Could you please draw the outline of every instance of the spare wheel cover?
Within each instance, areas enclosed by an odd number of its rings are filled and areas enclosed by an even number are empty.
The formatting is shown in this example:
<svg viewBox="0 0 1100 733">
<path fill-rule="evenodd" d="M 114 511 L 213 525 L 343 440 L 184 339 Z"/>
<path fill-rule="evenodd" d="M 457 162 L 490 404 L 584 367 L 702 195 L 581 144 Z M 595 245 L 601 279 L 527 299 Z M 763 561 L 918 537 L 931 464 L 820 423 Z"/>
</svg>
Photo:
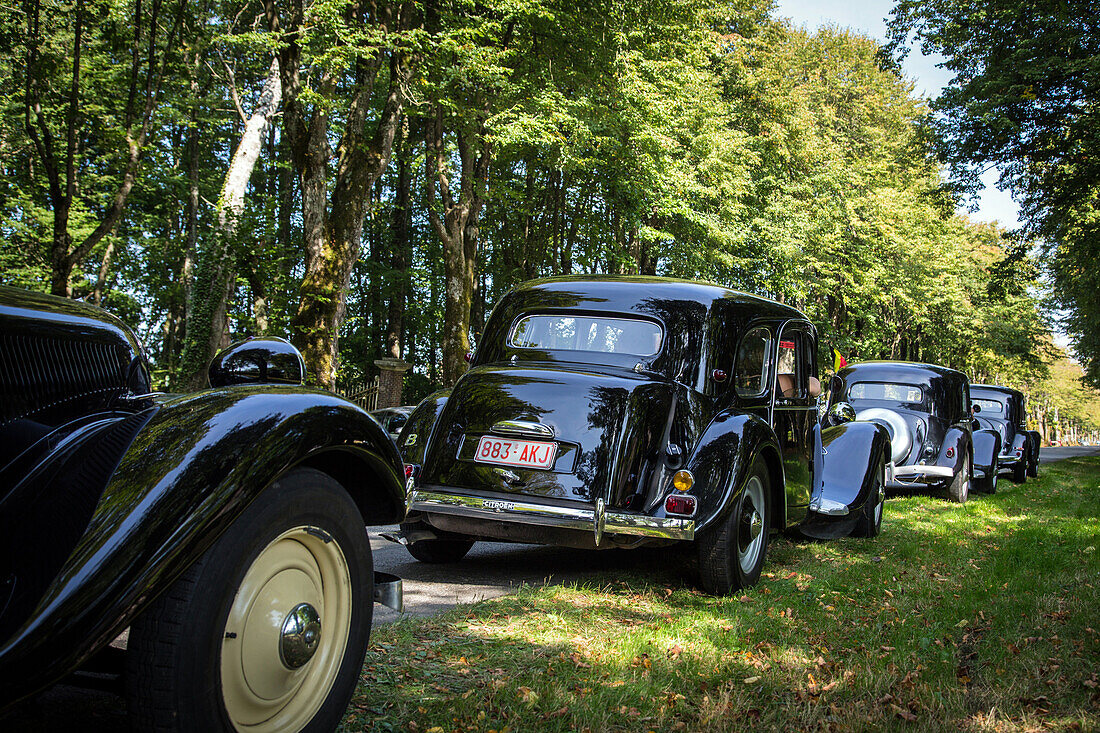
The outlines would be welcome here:
<svg viewBox="0 0 1100 733">
<path fill-rule="evenodd" d="M 912 446 L 912 436 L 908 426 L 903 417 L 898 413 L 892 410 L 884 408 L 868 408 L 857 413 L 856 419 L 862 421 L 871 421 L 883 425 L 890 434 L 891 439 L 892 459 L 894 463 L 899 464 L 907 457 Z"/>
</svg>

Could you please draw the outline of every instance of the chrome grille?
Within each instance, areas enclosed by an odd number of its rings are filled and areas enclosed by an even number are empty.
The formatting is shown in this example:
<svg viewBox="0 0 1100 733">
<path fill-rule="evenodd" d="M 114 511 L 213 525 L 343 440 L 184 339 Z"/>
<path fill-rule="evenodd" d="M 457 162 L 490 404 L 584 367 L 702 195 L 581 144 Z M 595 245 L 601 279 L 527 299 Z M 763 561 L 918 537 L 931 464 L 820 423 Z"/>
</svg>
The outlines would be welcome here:
<svg viewBox="0 0 1100 733">
<path fill-rule="evenodd" d="M 33 418 L 38 421 L 49 422 L 56 416 L 69 412 L 78 405 L 84 410 L 105 406 L 125 390 L 126 373 L 131 354 L 120 343 L 102 343 L 79 338 L 70 340 L 23 334 L 4 333 L 0 338 L 0 426 L 24 418 Z"/>
</svg>

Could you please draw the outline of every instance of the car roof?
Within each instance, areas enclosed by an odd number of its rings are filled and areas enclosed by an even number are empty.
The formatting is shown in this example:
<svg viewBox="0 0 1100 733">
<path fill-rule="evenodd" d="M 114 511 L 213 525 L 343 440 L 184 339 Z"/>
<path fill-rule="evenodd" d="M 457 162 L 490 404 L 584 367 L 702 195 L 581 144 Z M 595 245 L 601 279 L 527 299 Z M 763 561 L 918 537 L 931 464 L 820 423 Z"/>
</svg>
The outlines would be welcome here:
<svg viewBox="0 0 1100 733">
<path fill-rule="evenodd" d="M 694 302 L 709 308 L 719 301 L 752 309 L 760 315 L 782 318 L 807 318 L 804 314 L 794 308 L 769 299 L 749 294 L 709 282 L 642 275 L 575 275 L 539 279 L 521 283 L 511 293 L 541 292 L 575 298 L 570 307 L 581 309 L 650 313 L 654 302 Z"/>
<path fill-rule="evenodd" d="M 1024 395 L 1021 391 L 1015 389 L 997 385 L 979 384 L 971 384 L 971 391 L 973 392 L 982 391 L 993 392 L 1016 397 L 1022 399 Z"/>
<path fill-rule="evenodd" d="M 839 375 L 848 379 L 855 378 L 871 380 L 888 380 L 903 377 L 922 379 L 927 381 L 936 378 L 946 378 L 954 380 L 967 379 L 965 374 L 957 370 L 938 365 L 917 362 L 897 361 L 868 361 L 850 365 L 841 370 Z"/>
</svg>

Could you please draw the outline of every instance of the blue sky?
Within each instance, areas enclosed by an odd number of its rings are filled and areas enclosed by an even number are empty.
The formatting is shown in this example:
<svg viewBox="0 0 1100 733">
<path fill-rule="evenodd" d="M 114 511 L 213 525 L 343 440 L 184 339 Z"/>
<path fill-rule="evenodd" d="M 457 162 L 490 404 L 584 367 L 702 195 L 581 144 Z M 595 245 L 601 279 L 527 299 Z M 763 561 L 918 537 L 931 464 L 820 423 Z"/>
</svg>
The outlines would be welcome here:
<svg viewBox="0 0 1100 733">
<path fill-rule="evenodd" d="M 776 14 L 790 19 L 795 25 L 804 27 L 811 31 L 828 24 L 855 30 L 882 41 L 886 38 L 886 20 L 894 3 L 890 0 L 776 0 Z M 1005 227 L 1014 228 L 1018 223 L 1018 207 L 1007 193 L 996 190 L 997 171 L 990 171 L 983 176 L 985 190 L 981 193 L 977 212 L 959 211 L 977 221 L 997 221 Z M 919 49 L 913 49 L 906 60 L 903 69 L 906 76 L 915 83 L 917 93 L 932 99 L 938 95 L 940 90 L 950 79 L 950 73 L 937 67 L 938 58 L 922 56 Z"/>
</svg>

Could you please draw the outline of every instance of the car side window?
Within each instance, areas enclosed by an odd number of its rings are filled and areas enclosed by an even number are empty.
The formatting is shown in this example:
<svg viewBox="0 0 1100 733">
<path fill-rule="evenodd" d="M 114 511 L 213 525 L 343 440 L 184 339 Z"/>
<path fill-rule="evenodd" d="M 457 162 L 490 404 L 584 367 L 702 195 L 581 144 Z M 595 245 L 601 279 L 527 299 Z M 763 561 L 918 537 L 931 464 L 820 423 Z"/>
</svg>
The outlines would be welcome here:
<svg viewBox="0 0 1100 733">
<path fill-rule="evenodd" d="M 804 334 L 797 331 L 789 332 L 785 331 L 779 343 L 777 366 L 777 397 L 784 398 L 805 398 L 807 393 L 807 380 L 809 372 L 807 361 L 807 352 L 804 342 Z"/>
<path fill-rule="evenodd" d="M 734 383 L 738 395 L 742 397 L 750 397 L 762 395 L 766 390 L 771 341 L 771 332 L 765 327 L 757 327 L 746 333 L 742 340 L 737 352 L 734 370 Z"/>
</svg>

